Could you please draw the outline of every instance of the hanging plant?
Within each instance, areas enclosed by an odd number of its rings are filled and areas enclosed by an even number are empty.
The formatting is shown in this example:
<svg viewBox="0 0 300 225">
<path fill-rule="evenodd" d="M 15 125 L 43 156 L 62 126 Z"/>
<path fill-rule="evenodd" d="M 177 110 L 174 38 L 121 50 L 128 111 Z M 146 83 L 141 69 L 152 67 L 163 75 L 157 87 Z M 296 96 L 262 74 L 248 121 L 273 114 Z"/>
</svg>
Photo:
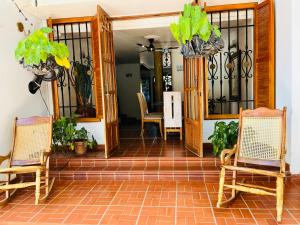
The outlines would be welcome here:
<svg viewBox="0 0 300 225">
<path fill-rule="evenodd" d="M 49 40 L 48 34 L 52 32 L 52 29 L 48 27 L 44 27 L 35 31 L 24 39 L 19 42 L 15 50 L 15 56 L 18 61 L 26 68 L 31 71 L 36 75 L 36 79 L 29 84 L 29 88 L 30 92 L 34 94 L 40 86 L 43 80 L 48 81 L 56 79 L 60 76 L 62 76 L 65 68 L 68 69 L 70 68 L 70 63 L 68 59 L 69 55 L 69 51 L 67 46 L 63 43 L 54 42 Z"/>
<path fill-rule="evenodd" d="M 183 14 L 180 14 L 178 21 L 178 23 L 174 23 L 170 24 L 170 29 L 173 36 L 178 43 L 182 46 L 181 53 L 186 57 L 203 56 L 207 56 L 215 54 L 221 50 L 224 46 L 224 43 L 221 37 L 221 33 L 217 25 L 213 25 L 209 22 L 208 17 L 205 11 L 203 11 L 199 5 L 185 4 Z"/>
</svg>

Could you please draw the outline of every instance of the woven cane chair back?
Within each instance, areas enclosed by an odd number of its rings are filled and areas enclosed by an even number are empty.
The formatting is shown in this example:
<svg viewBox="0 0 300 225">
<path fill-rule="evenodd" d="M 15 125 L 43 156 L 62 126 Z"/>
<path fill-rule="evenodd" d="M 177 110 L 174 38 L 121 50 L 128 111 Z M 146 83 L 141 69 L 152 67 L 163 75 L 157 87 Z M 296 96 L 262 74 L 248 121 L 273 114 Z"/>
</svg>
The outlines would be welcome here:
<svg viewBox="0 0 300 225">
<path fill-rule="evenodd" d="M 52 132 L 52 117 L 30 117 L 32 118 L 20 119 L 16 119 L 15 124 L 13 150 L 11 157 L 11 165 L 26 165 L 37 164 L 41 163 L 41 157 L 42 153 L 50 151 L 51 146 Z"/>
<path fill-rule="evenodd" d="M 263 162 L 270 161 L 274 161 L 269 165 L 280 166 L 280 160 L 282 159 L 282 155 L 285 139 L 284 141 L 285 125 L 285 111 L 275 110 L 271 110 L 264 108 L 258 108 L 260 109 L 242 111 L 240 121 L 240 128 L 239 147 L 238 145 L 239 153 L 239 161 L 242 161 L 251 163 L 255 163 L 256 160 Z"/>
<path fill-rule="evenodd" d="M 142 118 L 144 118 L 145 114 L 149 113 L 148 112 L 148 109 L 144 94 L 142 93 L 137 93 L 138 98 L 140 107 L 141 115 Z"/>
</svg>

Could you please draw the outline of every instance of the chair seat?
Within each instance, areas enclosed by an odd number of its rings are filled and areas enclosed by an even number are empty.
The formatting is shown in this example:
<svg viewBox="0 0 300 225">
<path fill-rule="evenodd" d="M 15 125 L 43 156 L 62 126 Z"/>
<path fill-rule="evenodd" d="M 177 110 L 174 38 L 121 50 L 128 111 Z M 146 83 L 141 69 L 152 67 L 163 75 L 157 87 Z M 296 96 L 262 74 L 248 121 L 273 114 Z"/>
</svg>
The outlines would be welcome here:
<svg viewBox="0 0 300 225">
<path fill-rule="evenodd" d="M 17 167 L 4 168 L 0 169 L 0 173 L 16 173 L 14 174 L 23 173 L 27 173 L 36 172 L 37 168 L 38 169 L 44 170 L 46 168 L 42 166 L 15 166 Z"/>
<path fill-rule="evenodd" d="M 163 118 L 163 113 L 161 112 L 153 112 L 146 114 L 149 115 L 153 115 L 162 116 Z"/>
<path fill-rule="evenodd" d="M 150 120 L 154 120 L 152 119 L 158 120 L 162 120 L 163 116 L 162 114 L 154 114 L 150 113 L 152 114 L 147 114 L 144 116 L 144 120 L 148 120 L 146 119 Z"/>
</svg>

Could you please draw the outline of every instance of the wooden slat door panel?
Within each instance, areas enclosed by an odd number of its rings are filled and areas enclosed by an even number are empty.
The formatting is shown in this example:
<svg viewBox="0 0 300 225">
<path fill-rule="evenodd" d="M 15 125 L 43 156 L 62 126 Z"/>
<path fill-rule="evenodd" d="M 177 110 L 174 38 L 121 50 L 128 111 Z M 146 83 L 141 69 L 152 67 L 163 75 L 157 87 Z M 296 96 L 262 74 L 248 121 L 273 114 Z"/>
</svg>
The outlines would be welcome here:
<svg viewBox="0 0 300 225">
<path fill-rule="evenodd" d="M 184 110 L 185 132 L 185 144 L 186 148 L 190 150 L 199 156 L 203 158 L 202 137 L 202 95 L 201 97 L 202 89 L 203 72 L 204 58 L 191 58 L 189 59 L 184 59 Z"/>
<path fill-rule="evenodd" d="M 275 56 L 275 41 L 274 34 L 275 30 L 274 25 L 274 4 L 273 0 L 264 0 L 262 3 L 258 4 L 255 10 L 255 65 L 254 88 L 254 100 L 255 108 L 262 107 L 275 108 L 275 66 L 274 62 Z"/>
<path fill-rule="evenodd" d="M 110 19 L 106 12 L 99 6 L 97 8 L 97 13 L 96 17 L 99 30 L 98 34 L 99 52 L 99 63 L 101 78 L 102 90 L 103 112 L 103 117 L 105 125 L 105 154 L 106 158 L 108 158 L 112 150 L 119 146 L 119 133 L 117 103 L 116 80 L 115 63 L 115 59 L 113 43 L 113 37 L 112 24 Z"/>
<path fill-rule="evenodd" d="M 99 119 L 103 119 L 103 110 L 102 91 L 101 73 L 100 68 L 100 62 L 99 43 L 99 32 L 98 21 L 97 17 L 94 17 L 91 22 L 91 26 L 92 46 L 93 63 L 94 71 L 95 89 L 96 96 L 95 94 L 96 106 L 96 117 Z"/>
</svg>

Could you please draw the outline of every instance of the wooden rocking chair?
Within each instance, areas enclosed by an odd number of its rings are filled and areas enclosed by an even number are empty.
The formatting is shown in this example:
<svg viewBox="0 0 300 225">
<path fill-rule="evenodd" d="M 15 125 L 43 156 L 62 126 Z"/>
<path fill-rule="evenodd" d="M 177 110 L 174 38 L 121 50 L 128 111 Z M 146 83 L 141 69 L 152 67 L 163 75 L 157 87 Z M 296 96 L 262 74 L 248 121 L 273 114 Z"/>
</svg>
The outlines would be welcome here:
<svg viewBox="0 0 300 225">
<path fill-rule="evenodd" d="M 238 142 L 234 149 L 228 150 L 223 150 L 221 154 L 221 169 L 219 185 L 219 189 L 217 207 L 228 205 L 237 195 L 239 191 L 262 195 L 268 195 L 275 196 L 277 200 L 276 204 L 277 214 L 277 222 L 282 220 L 283 203 L 285 168 L 285 153 L 286 155 L 285 144 L 286 118 L 286 107 L 282 110 L 272 110 L 265 108 L 259 108 L 254 110 L 240 110 L 240 118 Z M 243 182 L 237 182 L 237 174 L 238 170 L 244 173 L 249 173 L 275 177 L 276 179 L 276 188 L 271 188 L 259 185 L 249 184 Z M 232 189 L 231 197 L 226 201 L 222 202 L 224 186 L 226 188 Z M 232 184 L 225 184 L 225 174 L 226 170 L 233 171 Z M 255 165 L 278 168 L 275 170 L 268 170 L 264 168 L 260 169 L 251 167 L 250 165 Z M 233 166 L 230 159 L 234 155 L 235 155 Z"/>
<path fill-rule="evenodd" d="M 0 169 L 0 175 L 2 174 L 6 176 L 6 180 L 0 184 L 0 193 L 5 191 L 5 199 L 0 200 L 0 204 L 5 204 L 16 190 L 20 188 L 25 188 L 31 186 L 35 186 L 35 204 L 37 205 L 39 201 L 47 198 L 54 182 L 54 177 L 49 184 L 49 155 L 51 150 L 52 134 L 52 117 L 32 117 L 24 119 L 14 119 L 13 133 L 12 150 L 9 155 L 0 157 L 0 164 L 5 160 L 9 160 L 7 168 Z M 35 181 L 29 182 L 23 182 L 23 178 L 16 183 L 11 183 L 11 175 L 27 174 L 25 173 L 35 173 L 36 176 Z M 40 199 L 40 189 L 45 187 L 45 195 Z"/>
</svg>

